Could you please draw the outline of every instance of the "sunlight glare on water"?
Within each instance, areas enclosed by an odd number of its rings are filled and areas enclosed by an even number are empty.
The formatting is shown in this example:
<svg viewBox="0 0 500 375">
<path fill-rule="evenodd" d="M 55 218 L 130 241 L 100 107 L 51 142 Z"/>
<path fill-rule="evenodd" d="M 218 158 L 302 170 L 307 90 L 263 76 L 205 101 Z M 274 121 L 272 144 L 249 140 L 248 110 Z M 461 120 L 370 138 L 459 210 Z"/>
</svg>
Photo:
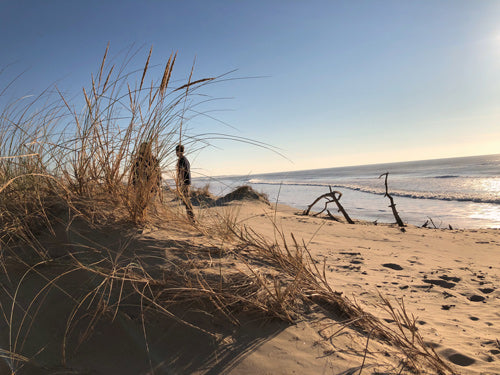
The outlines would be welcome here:
<svg viewBox="0 0 500 375">
<path fill-rule="evenodd" d="M 483 190 L 490 192 L 492 194 L 496 194 L 500 197 L 500 178 L 489 178 L 487 179 L 482 179 L 480 183 Z"/>
<path fill-rule="evenodd" d="M 491 222 L 490 227 L 495 228 L 500 228 L 500 207 L 497 205 L 485 205 L 481 207 L 476 206 L 475 211 L 470 214 L 468 218 L 475 219 L 487 220 Z"/>
<path fill-rule="evenodd" d="M 500 206 L 496 205 L 486 204 L 488 205 L 476 206 L 474 211 L 468 216 L 473 219 L 484 219 L 492 222 L 496 222 L 496 225 L 492 225 L 492 227 L 500 227 Z M 479 187 L 483 190 L 487 192 L 493 198 L 500 198 L 500 178 L 488 178 L 486 179 L 482 179 L 478 181 Z"/>
</svg>

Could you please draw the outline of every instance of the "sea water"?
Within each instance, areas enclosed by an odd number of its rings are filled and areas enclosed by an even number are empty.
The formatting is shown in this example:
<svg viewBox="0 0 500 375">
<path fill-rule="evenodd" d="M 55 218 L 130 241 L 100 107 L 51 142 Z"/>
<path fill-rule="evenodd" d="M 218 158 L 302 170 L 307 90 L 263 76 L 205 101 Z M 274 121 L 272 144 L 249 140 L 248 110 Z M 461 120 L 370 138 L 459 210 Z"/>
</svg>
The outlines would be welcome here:
<svg viewBox="0 0 500 375">
<path fill-rule="evenodd" d="M 421 226 L 428 220 L 430 226 L 461 228 L 500 228 L 500 154 L 492 155 L 367 165 L 252 175 L 195 179 L 195 186 L 202 186 L 208 183 L 213 194 L 223 195 L 242 185 L 251 185 L 255 190 L 267 194 L 271 202 L 276 202 L 292 206 L 300 210 L 307 208 L 317 197 L 332 190 L 342 193 L 340 202 L 351 218 L 386 223 L 395 222 L 388 198 L 384 196 L 385 192 L 385 176 L 379 177 L 388 171 L 388 192 L 393 198 L 400 216 L 405 223 Z M 338 214 L 335 204 L 331 202 L 327 207 L 333 215 Z M 313 211 L 321 211 L 325 205 L 324 200 L 313 207 Z"/>
</svg>

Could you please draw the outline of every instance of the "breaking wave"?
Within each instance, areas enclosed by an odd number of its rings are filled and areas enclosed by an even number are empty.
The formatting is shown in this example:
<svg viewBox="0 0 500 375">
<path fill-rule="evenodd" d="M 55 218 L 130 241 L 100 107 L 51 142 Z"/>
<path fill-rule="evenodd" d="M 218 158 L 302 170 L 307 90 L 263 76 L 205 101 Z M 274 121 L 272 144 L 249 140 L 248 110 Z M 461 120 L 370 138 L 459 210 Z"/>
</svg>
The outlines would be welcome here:
<svg viewBox="0 0 500 375">
<path fill-rule="evenodd" d="M 500 197 L 494 193 L 493 196 L 483 196 L 476 194 L 449 192 L 443 193 L 401 190 L 395 189 L 389 189 L 390 195 L 413 199 L 427 199 L 447 201 L 454 201 L 482 203 L 500 204 Z M 379 187 L 372 187 L 349 183 L 338 183 L 332 184 L 316 182 L 277 181 L 257 179 L 249 179 L 247 183 L 259 185 L 270 185 L 324 187 L 327 188 L 330 186 L 336 189 L 347 189 L 370 194 L 383 195 L 385 194 L 385 189 L 383 186 Z M 459 176 L 439 176 L 435 178 L 453 178 Z"/>
</svg>

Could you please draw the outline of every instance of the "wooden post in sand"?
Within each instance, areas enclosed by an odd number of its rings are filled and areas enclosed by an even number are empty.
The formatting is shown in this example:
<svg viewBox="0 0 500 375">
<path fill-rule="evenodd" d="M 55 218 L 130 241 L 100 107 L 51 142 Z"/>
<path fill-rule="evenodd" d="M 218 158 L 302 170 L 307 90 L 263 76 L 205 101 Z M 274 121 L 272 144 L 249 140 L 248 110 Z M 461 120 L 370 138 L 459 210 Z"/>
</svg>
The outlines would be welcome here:
<svg viewBox="0 0 500 375">
<path fill-rule="evenodd" d="M 342 213 L 344 217 L 349 224 L 354 224 L 354 222 L 349 216 L 343 207 L 340 203 L 339 200 L 342 195 L 342 193 L 338 191 L 333 191 L 329 185 L 330 192 L 322 195 L 315 199 L 313 203 L 302 213 L 307 216 L 314 205 L 323 198 L 327 199 L 325 206 L 323 210 L 316 214 L 317 215 L 321 214 L 322 212 L 326 210 L 331 218 L 336 219 L 330 213 L 327 209 L 328 203 L 335 202 L 338 208 L 338 211 Z M 338 198 L 337 195 L 335 195 L 338 194 Z"/>
<path fill-rule="evenodd" d="M 390 202 L 391 203 L 389 207 L 391 207 L 392 211 L 397 223 L 399 227 L 405 227 L 405 225 L 401 219 L 396 209 L 396 205 L 392 197 L 388 192 L 388 181 L 387 183 L 389 172 L 385 173 L 380 175 L 379 179 L 383 176 L 385 175 L 385 196 L 389 198 Z"/>
</svg>

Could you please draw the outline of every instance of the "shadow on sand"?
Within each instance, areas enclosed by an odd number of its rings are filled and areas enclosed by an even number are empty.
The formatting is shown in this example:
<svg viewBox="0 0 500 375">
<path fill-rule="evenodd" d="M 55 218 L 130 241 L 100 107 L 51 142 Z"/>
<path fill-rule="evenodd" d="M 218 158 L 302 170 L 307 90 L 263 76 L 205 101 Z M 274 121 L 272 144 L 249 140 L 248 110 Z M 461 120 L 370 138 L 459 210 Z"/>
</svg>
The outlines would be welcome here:
<svg viewBox="0 0 500 375">
<path fill-rule="evenodd" d="M 87 226 L 78 231 L 68 233 L 56 228 L 57 237 L 48 236 L 39 243 L 57 256 L 36 265 L 23 263 L 8 257 L 5 264 L 6 272 L 0 275 L 0 300 L 2 311 L 0 338 L 0 348 L 7 352 L 0 357 L 0 373 L 37 374 L 183 374 L 188 373 L 211 374 L 227 373 L 261 345 L 285 330 L 290 325 L 277 320 L 242 312 L 235 316 L 242 324 L 232 324 L 206 303 L 195 298 L 169 304 L 163 309 L 158 309 L 129 287 L 76 265 L 80 263 L 98 269 L 114 262 L 117 269 L 134 263 L 158 281 L 169 276 L 168 269 L 180 262 L 193 261 L 193 254 L 197 254 L 197 260 L 212 259 L 219 249 L 197 245 L 190 241 L 181 241 L 142 236 L 132 236 L 121 228 L 113 228 L 97 233 Z M 146 289 L 152 287 L 146 283 L 134 287 Z M 10 356 L 8 352 L 19 354 L 17 358 Z"/>
</svg>

